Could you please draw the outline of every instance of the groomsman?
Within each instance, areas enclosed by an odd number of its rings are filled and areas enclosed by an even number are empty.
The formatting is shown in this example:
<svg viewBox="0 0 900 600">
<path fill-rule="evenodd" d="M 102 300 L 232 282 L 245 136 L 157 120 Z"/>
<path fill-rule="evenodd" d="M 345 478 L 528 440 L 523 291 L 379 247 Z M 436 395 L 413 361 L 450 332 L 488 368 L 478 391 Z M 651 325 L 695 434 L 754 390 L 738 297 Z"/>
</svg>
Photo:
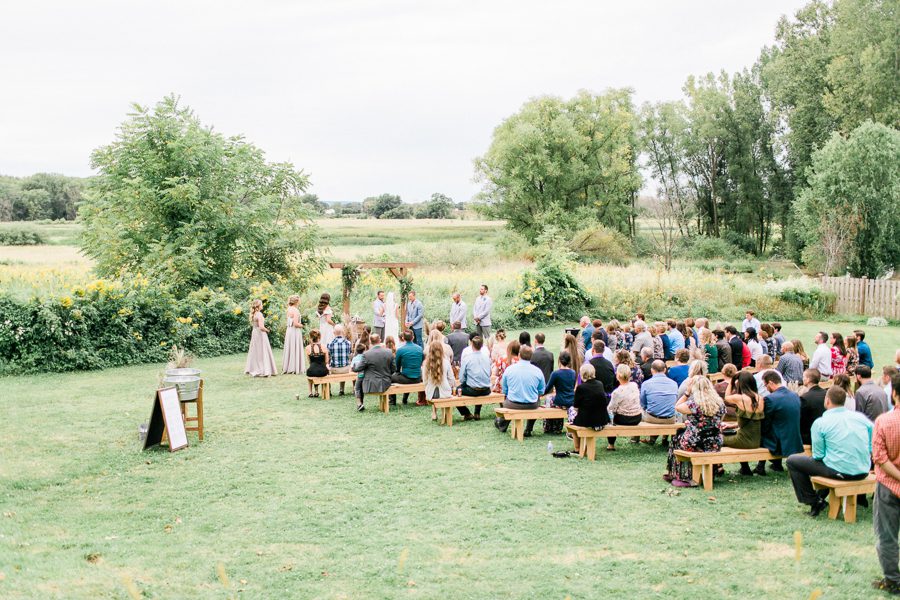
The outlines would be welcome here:
<svg viewBox="0 0 900 600">
<path fill-rule="evenodd" d="M 412 330 L 414 337 L 414 343 L 424 349 L 422 334 L 424 323 L 424 308 L 422 302 L 416 299 L 416 291 L 410 291 L 408 295 L 408 300 L 406 308 L 406 320 L 405 327 Z"/>
<path fill-rule="evenodd" d="M 452 295 L 453 304 L 451 306 L 448 322 L 452 325 L 455 323 L 460 322 L 460 330 L 466 330 L 467 326 L 467 306 L 465 302 L 461 300 L 461 296 L 459 292 L 454 292 Z"/>
<path fill-rule="evenodd" d="M 473 315 L 476 325 L 476 330 L 485 340 L 489 338 L 491 327 L 491 315 L 492 301 L 488 294 L 488 285 L 482 284 L 479 291 L 479 295 L 474 302 Z"/>
<path fill-rule="evenodd" d="M 384 291 L 379 290 L 373 303 L 374 318 L 373 321 L 373 333 L 377 334 L 381 340 L 385 339 L 385 314 Z"/>
</svg>

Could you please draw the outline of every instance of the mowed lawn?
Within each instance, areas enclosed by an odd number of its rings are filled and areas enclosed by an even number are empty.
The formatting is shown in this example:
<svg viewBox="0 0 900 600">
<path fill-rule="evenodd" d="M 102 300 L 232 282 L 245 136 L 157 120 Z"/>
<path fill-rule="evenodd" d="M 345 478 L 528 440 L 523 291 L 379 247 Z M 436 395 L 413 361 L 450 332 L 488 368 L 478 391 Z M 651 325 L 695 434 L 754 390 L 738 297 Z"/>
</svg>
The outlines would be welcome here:
<svg viewBox="0 0 900 600">
<path fill-rule="evenodd" d="M 786 473 L 743 479 L 731 472 L 711 493 L 696 489 L 677 491 L 664 483 L 665 449 L 620 442 L 618 453 L 599 451 L 597 462 L 548 456 L 548 439 L 556 449 L 572 447 L 564 437 L 538 434 L 520 444 L 493 429 L 490 418 L 441 428 L 430 420 L 430 409 L 411 406 L 384 415 L 373 409 L 356 414 L 351 397 L 308 400 L 305 379 L 291 375 L 262 380 L 243 377 L 243 355 L 197 361 L 206 381 L 206 439 L 178 453 L 139 451 L 138 425 L 148 419 L 161 365 L 146 365 L 98 372 L 6 378 L 0 381 L 0 598 L 128 598 L 127 580 L 147 598 L 759 598 L 807 598 L 818 588 L 829 598 L 873 598 L 869 583 L 878 575 L 870 509 L 861 509 L 858 524 L 809 518 L 795 501 Z M 886 363 L 900 344 L 900 328 L 868 329 L 878 364 Z M 786 334 L 809 342 L 820 323 L 786 324 Z M 849 332 L 853 325 L 824 323 L 824 330 Z M 799 561 L 794 540 L 796 530 L 803 534 Z M 555 349 L 561 327 L 547 329 Z M 219 564 L 227 577 L 227 589 L 218 572 Z"/>
</svg>

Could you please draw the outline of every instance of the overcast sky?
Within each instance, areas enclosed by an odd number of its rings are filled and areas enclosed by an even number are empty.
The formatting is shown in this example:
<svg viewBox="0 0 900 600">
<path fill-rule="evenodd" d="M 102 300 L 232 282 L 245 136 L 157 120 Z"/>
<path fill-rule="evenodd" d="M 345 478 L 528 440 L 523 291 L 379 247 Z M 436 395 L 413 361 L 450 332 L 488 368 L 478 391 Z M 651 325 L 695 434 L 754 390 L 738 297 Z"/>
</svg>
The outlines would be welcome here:
<svg viewBox="0 0 900 600">
<path fill-rule="evenodd" d="M 493 128 L 534 95 L 570 96 L 580 89 L 633 88 L 637 102 L 677 99 L 686 76 L 724 69 L 733 72 L 753 63 L 763 45 L 772 43 L 778 17 L 795 12 L 807 0 L 705 1 L 514 1 L 436 2 L 391 0 L 267 1 L 78 1 L 1 0 L 0 15 L 0 174 L 25 175 L 40 171 L 89 176 L 91 150 L 110 141 L 132 102 L 151 104 L 172 91 L 222 134 L 241 134 L 266 151 L 270 160 L 288 160 L 312 175 L 312 191 L 325 200 L 357 200 L 389 191 L 415 202 L 440 191 L 458 200 L 467 200 L 479 189 L 473 180 L 472 160 L 488 148 Z"/>
</svg>

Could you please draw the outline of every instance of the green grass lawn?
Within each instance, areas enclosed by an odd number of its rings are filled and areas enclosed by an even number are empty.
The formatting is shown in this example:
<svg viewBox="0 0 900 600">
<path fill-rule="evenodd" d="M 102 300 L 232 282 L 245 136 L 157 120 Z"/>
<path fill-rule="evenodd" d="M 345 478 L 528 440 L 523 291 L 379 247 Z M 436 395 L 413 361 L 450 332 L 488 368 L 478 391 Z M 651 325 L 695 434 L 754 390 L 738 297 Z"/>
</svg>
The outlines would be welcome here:
<svg viewBox="0 0 900 600">
<path fill-rule="evenodd" d="M 147 598 L 318 598 L 807 598 L 817 587 L 829 598 L 873 598 L 868 583 L 878 575 L 870 510 L 861 508 L 858 524 L 809 518 L 796 502 L 785 473 L 740 480 L 733 472 L 710 493 L 695 489 L 678 492 L 663 482 L 665 450 L 622 443 L 617 453 L 598 452 L 598 461 L 550 458 L 546 450 L 548 439 L 558 448 L 572 447 L 564 437 L 536 435 L 520 444 L 494 430 L 489 419 L 441 428 L 430 421 L 430 409 L 410 406 L 383 416 L 373 408 L 356 414 L 350 396 L 327 401 L 307 399 L 305 379 L 288 375 L 260 381 L 242 376 L 243 355 L 197 361 L 206 381 L 206 439 L 178 453 L 139 451 L 138 425 L 147 420 L 161 367 L 150 365 L 95 372 L 2 379 L 0 438 L 0 598 L 128 598 L 123 578 L 129 578 Z M 900 345 L 900 328 L 869 330 L 878 365 Z M 787 337 L 811 338 L 819 323 L 787 324 Z M 803 534 L 802 557 L 795 561 L 794 531 Z M 229 579 L 228 591 L 216 574 L 220 562 Z M 831 323 L 824 328 L 849 332 L 852 326 Z M 558 339 L 560 327 L 547 329 L 551 340 Z"/>
</svg>

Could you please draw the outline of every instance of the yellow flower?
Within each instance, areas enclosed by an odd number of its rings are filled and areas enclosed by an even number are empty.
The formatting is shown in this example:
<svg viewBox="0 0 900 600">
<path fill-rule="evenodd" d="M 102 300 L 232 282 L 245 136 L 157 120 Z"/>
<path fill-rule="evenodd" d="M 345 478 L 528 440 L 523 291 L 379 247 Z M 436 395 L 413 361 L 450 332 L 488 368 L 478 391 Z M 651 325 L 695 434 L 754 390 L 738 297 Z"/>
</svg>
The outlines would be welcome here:
<svg viewBox="0 0 900 600">
<path fill-rule="evenodd" d="M 179 317 L 178 316 L 177 321 L 183 324 L 188 324 L 192 323 L 192 318 L 190 317 Z"/>
<path fill-rule="evenodd" d="M 63 296 L 65 297 L 61 298 L 60 303 L 64 308 L 68 308 L 72 306 L 73 302 L 72 298 L 68 296 Z"/>
<path fill-rule="evenodd" d="M 548 317 L 552 317 L 553 316 L 553 312 L 552 310 L 548 310 L 546 313 L 546 314 Z"/>
<path fill-rule="evenodd" d="M 167 346 L 167 342 L 165 341 L 161 341 L 159 345 L 161 346 L 159 347 L 165 347 Z"/>
<path fill-rule="evenodd" d="M 193 325 L 192 323 L 192 327 L 193 329 L 197 329 L 199 328 L 199 324 L 194 323 Z"/>
<path fill-rule="evenodd" d="M 235 307 L 232 312 L 233 312 L 234 315 L 241 315 L 242 313 L 242 308 L 240 307 Z"/>
</svg>

